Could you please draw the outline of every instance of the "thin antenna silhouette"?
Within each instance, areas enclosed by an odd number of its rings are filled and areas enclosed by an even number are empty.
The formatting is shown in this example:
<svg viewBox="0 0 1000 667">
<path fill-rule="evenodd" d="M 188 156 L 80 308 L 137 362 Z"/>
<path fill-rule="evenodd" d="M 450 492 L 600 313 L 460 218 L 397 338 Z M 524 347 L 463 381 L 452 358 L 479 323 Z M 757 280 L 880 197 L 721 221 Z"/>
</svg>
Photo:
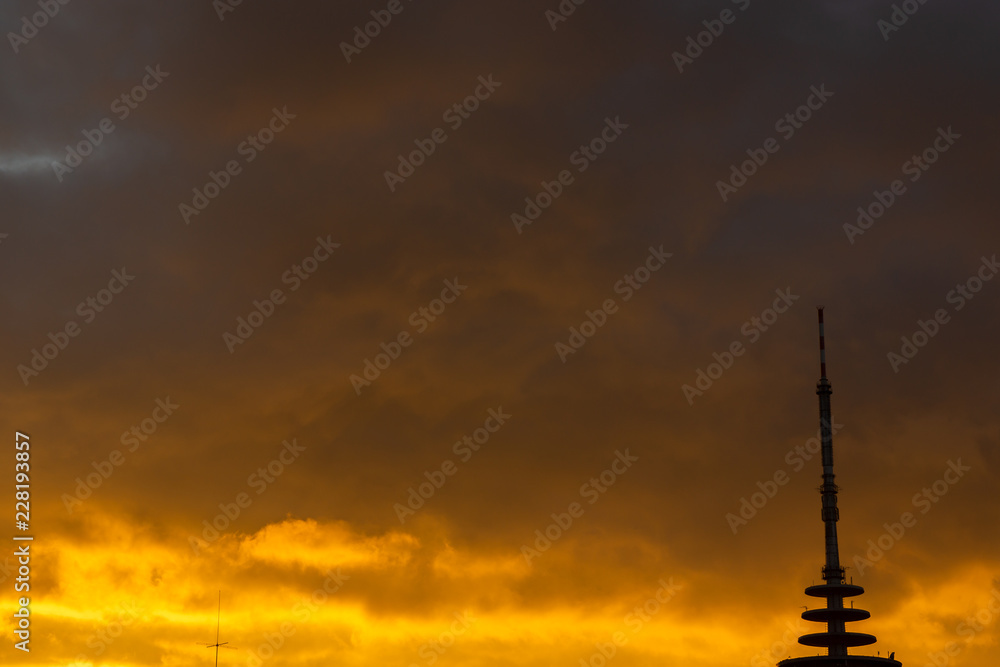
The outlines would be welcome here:
<svg viewBox="0 0 1000 667">
<path fill-rule="evenodd" d="M 216 648 L 215 667 L 218 667 L 218 651 L 220 647 L 235 650 L 235 647 L 227 646 L 228 642 L 219 643 L 219 637 L 221 621 L 221 589 L 219 593 L 218 614 L 217 619 L 217 640 L 215 644 L 202 644 L 205 646 L 211 648 Z"/>
</svg>

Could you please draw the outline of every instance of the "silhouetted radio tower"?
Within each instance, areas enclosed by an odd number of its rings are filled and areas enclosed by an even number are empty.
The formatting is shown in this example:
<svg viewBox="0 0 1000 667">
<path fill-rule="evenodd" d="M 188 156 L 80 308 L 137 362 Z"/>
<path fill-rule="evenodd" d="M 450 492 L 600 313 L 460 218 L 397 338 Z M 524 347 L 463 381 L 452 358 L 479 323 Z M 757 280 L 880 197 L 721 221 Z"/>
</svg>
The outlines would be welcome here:
<svg viewBox="0 0 1000 667">
<path fill-rule="evenodd" d="M 837 532 L 839 513 L 837 506 L 838 488 L 834 481 L 831 405 L 832 386 L 826 376 L 826 368 L 823 308 L 819 307 L 818 311 L 821 378 L 818 382 L 816 392 L 819 397 L 821 441 L 822 481 L 820 490 L 822 497 L 822 518 L 825 528 L 825 563 L 822 574 L 825 584 L 811 586 L 805 589 L 806 595 L 827 599 L 826 607 L 808 610 L 800 614 L 804 620 L 827 623 L 827 631 L 800 636 L 798 642 L 807 646 L 828 648 L 828 654 L 787 659 L 779 662 L 778 667 L 901 667 L 901 663 L 892 658 L 855 655 L 848 654 L 847 648 L 870 645 L 877 641 L 874 635 L 846 631 L 845 624 L 870 618 L 870 612 L 852 607 L 844 608 L 843 599 L 860 595 L 865 591 L 862 587 L 845 581 L 845 569 L 840 565 Z"/>
<path fill-rule="evenodd" d="M 215 667 L 218 667 L 218 651 L 220 647 L 235 650 L 235 648 L 228 646 L 228 642 L 219 643 L 219 633 L 221 621 L 221 589 L 219 592 L 218 614 L 217 621 L 217 640 L 215 644 L 201 644 L 210 648 L 216 648 Z"/>
</svg>

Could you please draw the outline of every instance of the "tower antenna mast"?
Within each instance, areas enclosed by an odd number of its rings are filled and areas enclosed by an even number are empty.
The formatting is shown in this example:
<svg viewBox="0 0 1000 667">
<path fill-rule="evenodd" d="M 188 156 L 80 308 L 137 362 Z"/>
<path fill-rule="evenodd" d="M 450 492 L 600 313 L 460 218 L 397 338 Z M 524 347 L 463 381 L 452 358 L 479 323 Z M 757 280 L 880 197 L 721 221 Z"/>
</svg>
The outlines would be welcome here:
<svg viewBox="0 0 1000 667">
<path fill-rule="evenodd" d="M 219 594 L 217 622 L 217 636 L 215 644 L 203 644 L 204 646 L 216 649 L 215 663 L 215 667 L 218 667 L 218 652 L 220 647 L 230 649 L 234 649 L 234 647 L 228 646 L 228 642 L 219 642 L 220 635 L 221 615 L 221 591 L 220 589 Z"/>
</svg>

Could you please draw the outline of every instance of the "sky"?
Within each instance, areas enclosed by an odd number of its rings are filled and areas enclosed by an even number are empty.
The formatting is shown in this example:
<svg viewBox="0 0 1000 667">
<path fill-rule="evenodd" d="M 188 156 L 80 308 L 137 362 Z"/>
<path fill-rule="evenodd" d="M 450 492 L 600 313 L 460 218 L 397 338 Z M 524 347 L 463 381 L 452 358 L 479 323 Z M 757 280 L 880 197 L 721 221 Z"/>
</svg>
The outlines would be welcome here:
<svg viewBox="0 0 1000 667">
<path fill-rule="evenodd" d="M 669 2 L 376 0 L 343 2 L 18 0 L 0 6 L 0 282 L 0 392 L 7 522 L 0 557 L 0 661 L 9 666 L 85 667 L 204 666 L 234 666 L 500 667 L 505 665 L 755 667 L 817 652 L 795 640 L 822 627 L 799 618 L 825 561 L 819 495 L 817 306 L 824 306 L 840 514 L 840 557 L 872 617 L 851 627 L 880 639 L 861 653 L 894 654 L 906 667 L 988 667 L 1000 657 L 998 350 L 997 102 L 1000 8 L 988 1 Z"/>
</svg>

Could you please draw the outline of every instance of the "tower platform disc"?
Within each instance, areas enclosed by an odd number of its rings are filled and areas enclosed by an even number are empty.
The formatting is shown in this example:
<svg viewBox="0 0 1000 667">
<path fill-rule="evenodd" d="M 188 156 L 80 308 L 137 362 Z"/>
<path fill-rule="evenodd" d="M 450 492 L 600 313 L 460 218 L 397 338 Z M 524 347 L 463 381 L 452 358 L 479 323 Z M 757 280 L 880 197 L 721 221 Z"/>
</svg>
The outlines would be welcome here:
<svg viewBox="0 0 1000 667">
<path fill-rule="evenodd" d="M 864 620 L 870 618 L 871 614 L 866 610 L 854 608 L 832 609 L 826 608 L 809 609 L 800 616 L 805 620 L 819 622 L 839 621 L 850 622 Z"/>
<path fill-rule="evenodd" d="M 836 583 L 834 584 L 823 584 L 811 586 L 805 589 L 805 593 L 810 596 L 815 597 L 827 598 L 834 597 L 852 597 L 860 595 L 864 593 L 864 588 L 858 585 L 843 583 Z"/>
<path fill-rule="evenodd" d="M 808 646 L 829 648 L 835 646 L 852 647 L 863 646 L 874 644 L 877 640 L 875 636 L 866 633 L 846 632 L 820 632 L 822 633 L 807 634 L 799 637 L 799 643 Z"/>
<path fill-rule="evenodd" d="M 871 656 L 852 655 L 844 656 L 834 656 L 820 655 L 786 659 L 777 663 L 777 667 L 902 667 L 901 662 L 893 659 Z"/>
</svg>

